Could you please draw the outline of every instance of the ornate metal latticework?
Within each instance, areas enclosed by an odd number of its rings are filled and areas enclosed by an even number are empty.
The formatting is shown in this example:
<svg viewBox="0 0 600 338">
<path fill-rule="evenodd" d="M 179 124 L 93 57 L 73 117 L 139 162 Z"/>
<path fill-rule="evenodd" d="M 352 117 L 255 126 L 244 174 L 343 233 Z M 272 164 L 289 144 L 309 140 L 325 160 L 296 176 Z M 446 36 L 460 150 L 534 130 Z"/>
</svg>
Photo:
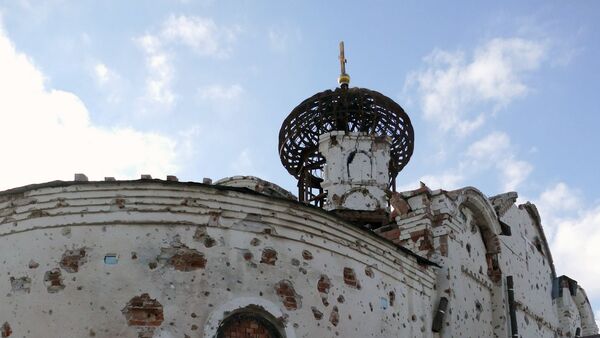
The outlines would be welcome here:
<svg viewBox="0 0 600 338">
<path fill-rule="evenodd" d="M 389 98 L 375 91 L 362 88 L 350 88 L 343 87 L 319 93 L 305 100 L 292 111 L 283 123 L 279 135 L 279 150 L 281 161 L 290 174 L 298 178 L 299 196 L 300 201 L 312 202 L 317 205 L 321 205 L 324 195 L 320 185 L 322 181 L 321 175 L 325 161 L 318 151 L 319 136 L 325 133 L 333 131 L 361 132 L 377 136 L 387 136 L 391 138 L 391 158 L 389 168 L 391 189 L 395 189 L 395 178 L 408 162 L 413 152 L 414 144 L 414 132 L 409 117 L 399 105 Z"/>
</svg>

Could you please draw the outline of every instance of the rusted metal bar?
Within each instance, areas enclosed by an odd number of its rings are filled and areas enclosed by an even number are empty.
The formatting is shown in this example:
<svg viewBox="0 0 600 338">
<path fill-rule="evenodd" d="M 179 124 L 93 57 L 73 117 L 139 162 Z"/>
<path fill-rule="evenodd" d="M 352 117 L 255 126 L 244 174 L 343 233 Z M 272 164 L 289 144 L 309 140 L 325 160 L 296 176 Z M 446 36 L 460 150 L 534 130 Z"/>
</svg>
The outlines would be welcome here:
<svg viewBox="0 0 600 338">
<path fill-rule="evenodd" d="M 507 276 L 506 281 L 507 285 L 508 301 L 510 319 L 511 329 L 511 338 L 518 338 L 519 336 L 518 331 L 518 327 L 516 315 L 516 306 L 514 296 L 514 285 L 513 276 Z"/>
<path fill-rule="evenodd" d="M 442 330 L 445 316 L 447 309 L 448 303 L 448 299 L 445 297 L 441 297 L 438 305 L 438 309 L 434 317 L 432 327 L 432 331 L 435 332 L 439 332 Z"/>
</svg>

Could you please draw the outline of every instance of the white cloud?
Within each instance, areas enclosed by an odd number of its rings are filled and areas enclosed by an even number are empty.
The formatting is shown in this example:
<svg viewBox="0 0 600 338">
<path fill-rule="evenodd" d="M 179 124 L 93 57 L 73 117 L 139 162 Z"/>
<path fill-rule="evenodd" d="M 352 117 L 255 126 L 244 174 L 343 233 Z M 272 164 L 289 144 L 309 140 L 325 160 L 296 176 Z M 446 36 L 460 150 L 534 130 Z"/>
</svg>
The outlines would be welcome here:
<svg viewBox="0 0 600 338">
<path fill-rule="evenodd" d="M 216 84 L 203 87 L 198 90 L 199 96 L 201 99 L 215 101 L 219 102 L 226 101 L 234 101 L 240 98 L 244 91 L 243 87 L 237 84 L 226 86 Z"/>
<path fill-rule="evenodd" d="M 533 166 L 528 162 L 521 160 L 517 160 L 511 157 L 505 159 L 498 164 L 500 171 L 501 175 L 502 189 L 505 191 L 515 191 L 526 180 L 533 170 Z"/>
<path fill-rule="evenodd" d="M 582 204 L 581 196 L 579 192 L 571 188 L 564 182 L 559 182 L 554 186 L 542 192 L 538 200 L 538 206 L 541 212 L 543 211 L 552 214 L 559 212 L 577 210 Z"/>
<path fill-rule="evenodd" d="M 122 101 L 123 85 L 121 78 L 118 73 L 110 68 L 105 64 L 101 62 L 95 62 L 91 67 L 91 74 L 94 80 L 98 86 L 102 91 L 106 93 L 107 97 L 107 101 L 110 103 L 119 103 Z"/>
<path fill-rule="evenodd" d="M 146 55 L 146 64 L 149 74 L 146 80 L 146 99 L 156 103 L 162 104 L 169 107 L 175 100 L 175 96 L 171 88 L 171 84 L 173 77 L 173 67 L 169 55 L 164 49 L 160 39 L 152 35 L 146 34 L 136 40 Z"/>
<path fill-rule="evenodd" d="M 456 159 L 456 163 L 447 165 L 451 170 L 441 170 L 439 174 L 423 176 L 422 181 L 433 186 L 439 185 L 445 189 L 455 188 L 459 184 L 463 184 L 465 178 L 490 172 L 497 176 L 501 189 L 505 191 L 515 190 L 525 182 L 533 170 L 533 165 L 517 156 L 517 151 L 508 134 L 503 132 L 493 132 L 474 142 L 466 137 L 483 127 L 496 113 L 514 100 L 527 94 L 531 89 L 526 85 L 525 76 L 540 66 L 546 57 L 547 43 L 519 38 L 496 39 L 487 41 L 469 53 L 463 51 L 451 52 L 440 50 L 435 50 L 425 57 L 426 68 L 409 74 L 405 83 L 405 92 L 416 90 L 410 96 L 416 99 L 421 108 L 424 119 L 438 127 L 442 132 L 437 140 L 440 149 L 438 158 L 442 160 Z M 455 136 L 451 134 L 460 136 L 455 147 L 448 146 L 447 139 Z M 468 141 L 470 146 L 463 145 Z"/>
<path fill-rule="evenodd" d="M 552 241 L 558 228 L 559 223 L 566 219 L 573 218 L 577 218 L 580 213 L 583 209 L 585 204 L 581 192 L 570 187 L 565 182 L 559 182 L 547 188 L 535 199 L 535 203 L 541 215 L 547 237 Z"/>
<path fill-rule="evenodd" d="M 188 4 L 192 3 L 195 5 L 207 6 L 211 5 L 216 1 L 214 0 L 172 0 L 172 1 L 187 5 Z"/>
<path fill-rule="evenodd" d="M 398 187 L 397 188 L 398 191 L 405 191 L 417 189 L 420 187 L 420 181 L 427 185 L 430 189 L 434 190 L 437 189 L 452 190 L 460 188 L 464 181 L 465 177 L 461 174 L 463 173 L 447 171 L 437 175 L 425 175 L 420 177 L 418 181 L 411 182 Z"/>
<path fill-rule="evenodd" d="M 103 63 L 98 61 L 93 67 L 93 75 L 95 80 L 99 86 L 105 86 L 110 83 L 118 79 L 119 75 L 113 70 Z"/>
<path fill-rule="evenodd" d="M 539 42 L 517 38 L 493 39 L 474 51 L 472 58 L 468 60 L 463 52 L 451 52 L 436 50 L 425 58 L 428 68 L 422 71 L 412 73 L 407 77 L 406 87 L 416 86 L 420 99 L 420 103 L 425 119 L 435 123 L 444 131 L 453 131 L 460 135 L 466 135 L 482 126 L 487 116 L 494 113 L 516 98 L 525 95 L 529 89 L 522 78 L 524 74 L 539 67 L 545 55 L 545 45 Z"/>
<path fill-rule="evenodd" d="M 230 28 L 218 27 L 212 19 L 193 16 L 183 16 L 185 15 L 176 16 L 172 15 L 164 22 L 161 34 L 164 40 L 184 44 L 199 54 L 208 56 L 225 57 L 229 55 L 230 51 L 230 44 L 237 38 L 238 28 Z"/>
<path fill-rule="evenodd" d="M 146 55 L 146 67 L 148 71 L 146 82 L 146 92 L 144 100 L 163 105 L 167 109 L 176 102 L 176 95 L 172 88 L 175 72 L 173 64 L 173 57 L 174 53 L 170 47 L 175 44 L 182 44 L 200 55 L 220 58 L 229 56 L 231 52 L 231 43 L 235 41 L 240 30 L 238 27 L 218 27 L 213 20 L 194 16 L 176 16 L 172 15 L 162 24 L 160 32 L 153 34 L 146 34 L 135 39 Z"/>
<path fill-rule="evenodd" d="M 101 64 L 103 63 L 99 63 L 94 66 L 94 72 L 97 80 L 99 84 L 103 85 L 107 83 L 109 79 L 109 71 L 105 64 Z"/>
<path fill-rule="evenodd" d="M 533 170 L 533 166 L 527 162 L 516 158 L 509 136 L 505 133 L 501 132 L 494 132 L 475 142 L 467 149 L 466 154 L 468 162 L 463 164 L 463 166 L 468 166 L 471 170 L 475 169 L 480 170 L 490 168 L 494 168 L 498 171 L 503 191 L 512 191 L 517 189 L 527 178 Z"/>
<path fill-rule="evenodd" d="M 535 202 L 539 210 L 546 234 L 548 238 L 556 268 L 558 273 L 567 275 L 577 280 L 591 298 L 600 298 L 600 264 L 600 248 L 597 244 L 600 240 L 600 204 L 594 204 L 586 203 L 579 191 L 570 187 L 565 182 L 559 182 L 543 191 Z"/>
<path fill-rule="evenodd" d="M 291 44 L 300 42 L 302 39 L 302 35 L 301 31 L 297 28 L 286 27 L 284 26 L 277 27 L 272 27 L 268 30 L 267 34 L 270 48 L 277 52 L 283 52 L 287 51 Z"/>
<path fill-rule="evenodd" d="M 288 35 L 281 32 L 272 28 L 268 30 L 268 33 L 269 43 L 272 49 L 276 51 L 284 51 L 287 49 L 288 39 L 289 39 Z"/>
<path fill-rule="evenodd" d="M 597 261 L 600 261 L 600 248 L 597 244 L 600 240 L 600 205 L 598 205 L 586 210 L 580 210 L 578 217 L 571 217 L 558 220 L 555 225 L 555 234 L 551 243 L 551 248 L 556 265 L 561 274 L 565 274 L 577 280 L 585 288 L 587 293 L 592 297 L 600 297 L 600 266 Z"/>
<path fill-rule="evenodd" d="M 471 144 L 464 152 L 463 157 L 454 169 L 444 171 L 438 174 L 423 175 L 419 181 L 426 183 L 430 188 L 435 189 L 440 188 L 448 190 L 459 188 L 464 183 L 466 177 L 472 177 L 483 172 L 490 170 L 495 171 L 498 176 L 502 191 L 514 191 L 527 179 L 533 170 L 533 166 L 529 162 L 518 159 L 509 136 L 505 133 L 501 132 L 493 132 Z M 399 190 L 405 190 L 414 189 L 419 186 L 417 181 L 410 184 L 400 187 Z M 470 182 L 466 183 L 470 185 L 474 183 Z"/>
<path fill-rule="evenodd" d="M 478 160 L 497 161 L 510 146 L 510 138 L 506 133 L 500 132 L 494 132 L 477 141 L 470 146 L 467 151 L 467 156 Z"/>
<path fill-rule="evenodd" d="M 198 103 L 206 109 L 212 112 L 215 117 L 229 120 L 237 113 L 241 112 L 244 101 L 242 100 L 245 90 L 241 85 L 237 84 L 227 85 L 214 84 L 197 88 L 197 97 Z"/>
<path fill-rule="evenodd" d="M 18 52 L 3 30 L 0 28 L 0 90 L 2 96 L 0 103 L 0 141 L 3 145 L 2 175 L 0 179 L 0 190 L 30 183 L 59 179 L 70 180 L 74 172 L 84 172 L 92 179 L 100 179 L 105 176 L 114 176 L 122 178 L 132 178 L 142 173 L 161 175 L 173 173 L 177 170 L 175 141 L 159 134 L 142 132 L 129 128 L 106 128 L 93 125 L 86 107 L 78 97 L 71 93 L 46 87 L 44 76 L 34 64 L 25 54 Z"/>
<path fill-rule="evenodd" d="M 247 149 L 243 149 L 239 154 L 235 161 L 230 165 L 231 169 L 235 174 L 242 175 L 254 175 L 260 177 L 256 172 L 255 166 L 250 151 Z"/>
</svg>

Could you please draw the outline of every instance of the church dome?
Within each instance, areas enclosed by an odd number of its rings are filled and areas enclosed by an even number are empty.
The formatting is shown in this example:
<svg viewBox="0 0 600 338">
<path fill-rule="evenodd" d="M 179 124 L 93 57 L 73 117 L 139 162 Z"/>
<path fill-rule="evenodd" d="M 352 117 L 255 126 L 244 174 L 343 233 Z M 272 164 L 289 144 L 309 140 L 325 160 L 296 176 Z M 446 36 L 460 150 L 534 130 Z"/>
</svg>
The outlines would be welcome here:
<svg viewBox="0 0 600 338">
<path fill-rule="evenodd" d="M 408 162 L 413 152 L 414 144 L 414 132 L 409 117 L 401 106 L 388 97 L 376 91 L 363 88 L 349 88 L 343 86 L 332 90 L 327 90 L 316 94 L 300 103 L 288 116 L 283 123 L 279 135 L 279 152 L 282 163 L 289 173 L 297 178 L 306 180 L 308 186 L 317 186 L 320 181 L 318 172 L 322 170 L 325 163 L 323 156 L 318 152 L 319 136 L 332 131 L 358 132 L 381 137 L 389 137 L 391 141 L 391 158 L 389 166 L 390 179 L 395 178 Z"/>
</svg>

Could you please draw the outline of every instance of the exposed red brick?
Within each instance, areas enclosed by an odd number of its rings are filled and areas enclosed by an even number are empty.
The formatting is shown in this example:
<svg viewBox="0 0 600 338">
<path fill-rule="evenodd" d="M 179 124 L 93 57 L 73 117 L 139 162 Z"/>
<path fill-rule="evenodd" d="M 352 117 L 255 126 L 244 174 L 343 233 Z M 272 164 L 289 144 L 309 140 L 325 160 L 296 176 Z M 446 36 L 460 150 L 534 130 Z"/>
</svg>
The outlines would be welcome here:
<svg viewBox="0 0 600 338">
<path fill-rule="evenodd" d="M 253 254 L 251 252 L 247 251 L 248 252 L 244 252 L 243 255 L 244 260 L 249 261 L 251 261 L 253 257 Z"/>
<path fill-rule="evenodd" d="M 311 307 L 311 309 L 315 319 L 317 320 L 321 320 L 324 314 L 315 307 Z"/>
<path fill-rule="evenodd" d="M 126 200 L 123 198 L 116 198 L 114 201 L 114 202 L 117 206 L 119 209 L 123 209 L 125 206 Z"/>
<path fill-rule="evenodd" d="M 46 272 L 44 278 L 44 282 L 46 286 L 49 293 L 55 293 L 61 291 L 66 287 L 63 283 L 63 278 L 60 269 L 56 268 Z"/>
<path fill-rule="evenodd" d="M 205 268 L 207 260 L 205 258 L 204 254 L 195 249 L 189 248 L 183 244 L 177 242 L 173 247 L 161 249 L 161 254 L 158 258 L 159 261 L 166 261 L 166 266 L 172 266 L 176 270 L 186 272 Z"/>
<path fill-rule="evenodd" d="M 442 256 L 447 257 L 448 253 L 448 235 L 441 235 L 439 239 L 439 251 Z"/>
<path fill-rule="evenodd" d="M 399 239 L 397 238 L 399 238 L 401 234 L 401 230 L 397 228 L 395 228 L 388 231 L 383 232 L 379 233 L 379 235 L 389 240 Z"/>
<path fill-rule="evenodd" d="M 287 280 L 282 280 L 275 285 L 275 289 L 277 294 L 281 299 L 284 305 L 287 310 L 294 310 L 298 309 L 301 305 L 301 298 L 295 291 L 291 282 Z"/>
<path fill-rule="evenodd" d="M 216 240 L 211 237 L 212 236 L 206 235 L 203 242 L 205 246 L 205 247 L 209 248 L 215 246 L 217 244 Z"/>
<path fill-rule="evenodd" d="M 18 293 L 30 293 L 31 287 L 31 278 L 27 277 L 28 276 L 16 278 L 11 276 L 10 278 L 11 288 L 13 292 Z"/>
<path fill-rule="evenodd" d="M 337 306 L 334 306 L 330 315 L 329 320 L 330 321 L 332 325 L 337 326 L 339 322 L 339 312 Z"/>
<path fill-rule="evenodd" d="M 217 241 L 209 235 L 207 234 L 206 227 L 202 226 L 199 226 L 196 230 L 193 236 L 194 240 L 203 242 L 204 246 L 208 248 L 215 246 L 217 243 Z"/>
<path fill-rule="evenodd" d="M 419 230 L 411 232 L 410 233 L 410 237 L 413 242 L 417 242 L 419 239 L 425 235 L 426 230 Z"/>
<path fill-rule="evenodd" d="M 359 289 L 361 288 L 360 284 L 353 269 L 346 267 L 345 267 L 343 271 L 344 281 L 346 284 L 352 287 Z"/>
<path fill-rule="evenodd" d="M 317 290 L 322 293 L 328 293 L 331 286 L 330 279 L 325 275 L 321 275 L 320 278 L 317 283 Z"/>
<path fill-rule="evenodd" d="M 264 263 L 270 265 L 274 265 L 277 260 L 277 252 L 273 249 L 269 248 L 265 248 L 262 253 L 262 255 L 260 263 Z"/>
<path fill-rule="evenodd" d="M 418 245 L 418 250 L 424 251 L 428 251 L 433 250 L 433 236 L 432 232 L 428 229 L 425 229 L 416 231 L 410 233 L 411 240 L 416 243 L 419 242 Z"/>
<path fill-rule="evenodd" d="M 430 251 L 433 249 L 433 245 L 431 240 L 428 238 L 424 238 L 421 242 L 418 248 L 419 250 L 426 251 Z"/>
<path fill-rule="evenodd" d="M 206 232 L 206 228 L 204 226 L 200 226 L 196 228 L 196 229 L 193 236 L 193 239 L 197 241 L 201 241 L 204 240 L 205 236 L 207 236 Z"/>
<path fill-rule="evenodd" d="M 241 318 L 239 319 L 230 321 L 226 326 L 221 329 L 222 337 L 227 338 L 275 338 L 270 329 L 262 323 L 255 319 L 251 318 Z"/>
<path fill-rule="evenodd" d="M 393 192 L 391 197 L 390 199 L 390 203 L 393 208 L 393 212 L 391 214 L 389 219 L 394 220 L 396 216 L 404 216 L 408 214 L 410 210 L 410 206 L 406 201 L 401 195 L 401 194 L 397 192 Z"/>
<path fill-rule="evenodd" d="M 180 271 L 191 271 L 205 268 L 206 264 L 206 260 L 203 254 L 194 249 L 185 248 L 178 250 L 176 254 L 171 257 L 168 262 L 169 265 L 173 266 L 174 269 Z"/>
<path fill-rule="evenodd" d="M 1 334 L 1 337 L 4 338 L 11 336 L 12 332 L 12 330 L 8 322 L 5 322 L 2 326 L 0 330 Z"/>
<path fill-rule="evenodd" d="M 147 293 L 141 294 L 143 295 L 133 297 L 121 311 L 124 315 L 129 326 L 142 326 L 157 327 L 161 325 L 164 320 L 162 305 L 155 299 L 151 299 Z"/>
<path fill-rule="evenodd" d="M 217 211 L 211 211 L 213 212 L 209 212 L 209 217 L 208 224 L 206 225 L 210 226 L 215 227 L 219 225 L 221 216 L 221 213 Z"/>
<path fill-rule="evenodd" d="M 155 328 L 153 327 L 141 327 L 139 328 L 138 329 L 138 338 L 154 338 L 154 334 Z"/>
<path fill-rule="evenodd" d="M 45 211 L 36 209 L 32 210 L 29 216 L 29 218 L 36 218 L 40 217 L 49 216 L 49 213 Z"/>
<path fill-rule="evenodd" d="M 64 253 L 60 262 L 60 266 L 67 272 L 72 273 L 78 272 L 80 267 L 86 262 L 86 248 L 78 248 L 80 249 L 68 250 Z"/>
<path fill-rule="evenodd" d="M 487 253 L 486 255 L 486 259 L 488 267 L 487 273 L 491 280 L 495 282 L 496 283 L 500 281 L 502 277 L 502 272 L 499 265 L 498 260 L 498 255 L 493 253 Z"/>
</svg>

